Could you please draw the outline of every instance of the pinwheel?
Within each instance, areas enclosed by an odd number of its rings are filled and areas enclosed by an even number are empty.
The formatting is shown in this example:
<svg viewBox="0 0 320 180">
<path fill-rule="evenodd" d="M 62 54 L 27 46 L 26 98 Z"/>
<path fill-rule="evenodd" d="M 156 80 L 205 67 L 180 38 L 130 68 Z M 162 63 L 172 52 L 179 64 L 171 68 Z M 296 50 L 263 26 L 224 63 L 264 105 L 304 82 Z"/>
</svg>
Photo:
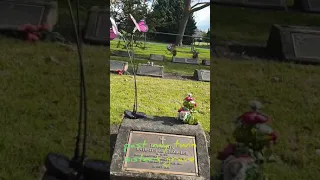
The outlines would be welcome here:
<svg viewBox="0 0 320 180">
<path fill-rule="evenodd" d="M 114 19 L 111 17 L 110 16 L 110 20 L 112 27 L 111 29 L 110 27 L 110 38 L 111 40 L 115 39 L 118 35 L 122 36 L 122 35 L 119 31 L 116 24 Z"/>
<path fill-rule="evenodd" d="M 144 20 L 141 20 L 138 24 L 136 21 L 134 17 L 130 14 L 130 18 L 131 18 L 135 25 L 135 27 L 133 31 L 133 33 L 137 30 L 140 32 L 147 32 L 148 30 L 148 26 L 146 25 Z"/>
</svg>

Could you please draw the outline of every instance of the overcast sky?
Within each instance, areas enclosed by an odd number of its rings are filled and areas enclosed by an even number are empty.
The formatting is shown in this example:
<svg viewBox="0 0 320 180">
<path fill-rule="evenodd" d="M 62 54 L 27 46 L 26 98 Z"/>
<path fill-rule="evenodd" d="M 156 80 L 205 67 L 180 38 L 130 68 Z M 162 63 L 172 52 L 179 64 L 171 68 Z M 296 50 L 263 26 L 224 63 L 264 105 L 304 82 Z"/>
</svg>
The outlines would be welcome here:
<svg viewBox="0 0 320 180">
<path fill-rule="evenodd" d="M 194 13 L 195 20 L 197 24 L 196 24 L 198 29 L 202 30 L 207 32 L 207 31 L 210 27 L 210 6 L 207 7 Z M 201 1 L 204 2 L 206 2 L 206 0 Z"/>
</svg>

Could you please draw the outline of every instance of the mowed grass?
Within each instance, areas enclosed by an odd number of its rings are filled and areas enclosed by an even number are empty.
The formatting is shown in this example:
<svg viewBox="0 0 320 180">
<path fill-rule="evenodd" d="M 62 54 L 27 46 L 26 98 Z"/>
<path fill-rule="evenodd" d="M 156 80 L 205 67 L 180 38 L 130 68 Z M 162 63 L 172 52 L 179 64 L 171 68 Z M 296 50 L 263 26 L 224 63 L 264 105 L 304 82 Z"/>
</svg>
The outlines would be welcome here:
<svg viewBox="0 0 320 180">
<path fill-rule="evenodd" d="M 15 180 L 33 180 L 40 177 L 40 168 L 44 163 L 44 159 L 47 153 L 52 152 L 56 152 L 64 154 L 71 157 L 74 151 L 75 139 L 77 131 L 79 84 L 79 69 L 77 52 L 55 43 L 39 43 L 33 44 L 25 42 L 19 40 L 9 39 L 1 37 L 0 42 L 1 46 L 0 51 L 0 122 L 1 126 L 0 135 L 0 179 Z M 91 46 L 84 46 L 84 63 L 85 67 L 88 101 L 88 149 L 87 153 L 88 157 L 105 160 L 109 160 L 109 88 L 108 61 L 109 51 L 107 47 Z M 52 60 L 47 60 L 51 56 L 55 58 Z"/>
<path fill-rule="evenodd" d="M 172 54 L 166 49 L 169 44 L 159 43 L 155 43 L 147 42 L 146 45 L 146 49 L 143 49 L 138 47 L 134 47 L 135 54 L 140 57 L 145 58 L 149 58 L 150 54 L 154 54 L 163 55 L 165 56 L 167 61 L 172 61 Z M 191 48 L 188 46 L 184 46 L 180 47 L 177 47 L 177 53 L 176 57 L 192 58 L 193 53 L 192 55 Z M 199 59 L 201 60 L 203 59 L 210 60 L 210 49 L 198 48 L 195 49 L 199 52 Z M 117 50 L 128 51 L 124 48 L 124 44 L 122 40 L 121 43 L 119 47 L 117 47 L 117 45 L 119 41 L 117 40 L 114 40 L 110 41 L 110 49 L 113 50 Z"/>
<path fill-rule="evenodd" d="M 316 154 L 316 149 L 320 149 L 320 113 L 319 109 L 320 105 L 320 66 L 300 65 L 287 63 L 260 61 L 235 61 L 224 59 L 214 59 L 212 64 L 211 75 L 211 161 L 211 172 L 212 176 L 219 168 L 216 158 L 218 152 L 228 143 L 227 139 L 232 139 L 232 132 L 234 128 L 233 120 L 244 112 L 249 110 L 248 102 L 252 100 L 258 100 L 264 104 L 263 111 L 271 117 L 272 121 L 271 125 L 279 135 L 279 140 L 274 150 L 278 162 L 270 164 L 265 166 L 265 171 L 273 180 L 287 180 L 291 179 L 298 180 L 315 180 L 319 179 L 320 173 L 320 156 Z"/>
<path fill-rule="evenodd" d="M 189 93 L 192 93 L 198 107 L 196 116 L 203 127 L 205 131 L 209 132 L 210 124 L 210 84 L 205 82 L 187 81 L 167 79 L 147 77 L 137 76 L 138 98 L 138 111 L 146 113 L 147 115 L 158 116 L 176 117 L 178 109 L 182 106 L 183 100 Z M 110 120 L 111 124 L 119 124 L 121 123 L 124 110 L 132 110 L 134 101 L 134 83 L 132 75 L 122 75 L 122 76 L 111 74 L 110 77 Z"/>
<path fill-rule="evenodd" d="M 300 25 L 298 26 L 320 26 L 320 14 L 314 13 L 296 12 L 292 12 L 269 10 L 264 10 L 251 8 L 231 7 L 224 6 L 218 5 L 211 5 L 211 23 L 212 28 L 211 32 L 213 36 L 216 36 L 216 41 L 224 40 L 254 43 L 259 43 L 266 44 L 268 39 L 270 29 L 273 24 Z M 288 4 L 291 5 L 293 4 L 293 0 L 289 0 Z"/>
</svg>

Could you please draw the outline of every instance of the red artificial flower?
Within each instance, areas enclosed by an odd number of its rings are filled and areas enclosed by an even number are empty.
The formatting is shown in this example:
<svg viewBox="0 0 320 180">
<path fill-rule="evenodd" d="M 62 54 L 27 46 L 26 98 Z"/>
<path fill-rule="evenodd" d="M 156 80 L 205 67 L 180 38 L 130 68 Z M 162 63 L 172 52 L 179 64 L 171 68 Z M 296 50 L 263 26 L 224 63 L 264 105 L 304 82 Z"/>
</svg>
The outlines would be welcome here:
<svg viewBox="0 0 320 180">
<path fill-rule="evenodd" d="M 122 75 L 124 71 L 122 70 L 117 70 L 115 71 L 119 74 L 117 75 Z"/>
<path fill-rule="evenodd" d="M 242 123 L 250 125 L 253 125 L 261 123 L 265 123 L 270 120 L 268 117 L 258 112 L 247 112 L 245 113 L 238 118 L 240 119 Z"/>
<path fill-rule="evenodd" d="M 32 33 L 28 33 L 27 36 L 27 40 L 30 42 L 34 42 L 39 40 L 39 37 Z"/>
</svg>

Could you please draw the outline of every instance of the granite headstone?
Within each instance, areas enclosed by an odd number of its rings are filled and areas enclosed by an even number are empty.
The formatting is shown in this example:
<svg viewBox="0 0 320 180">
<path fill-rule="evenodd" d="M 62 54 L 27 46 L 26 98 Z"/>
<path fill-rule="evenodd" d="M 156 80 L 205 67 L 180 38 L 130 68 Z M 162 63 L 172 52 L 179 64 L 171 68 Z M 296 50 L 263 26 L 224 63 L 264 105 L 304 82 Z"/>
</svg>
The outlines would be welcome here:
<svg viewBox="0 0 320 180">
<path fill-rule="evenodd" d="M 210 82 L 210 70 L 195 70 L 194 73 L 194 79 L 198 80 L 199 81 L 203 81 Z"/>
<path fill-rule="evenodd" d="M 128 69 L 128 62 L 123 61 L 111 60 L 110 61 L 110 70 L 111 72 L 115 72 L 119 70 L 127 71 Z"/>
<path fill-rule="evenodd" d="M 210 60 L 204 60 L 206 59 L 202 60 L 202 65 L 210 66 Z"/>
<path fill-rule="evenodd" d="M 191 64 L 199 64 L 199 60 L 198 59 L 188 58 L 173 57 L 172 60 L 174 63 L 178 63 Z"/>
<path fill-rule="evenodd" d="M 320 1 L 318 0 L 295 0 L 294 2 L 294 6 L 297 8 L 307 12 L 313 12 L 320 13 Z"/>
<path fill-rule="evenodd" d="M 164 66 L 154 65 L 150 66 L 152 65 L 146 64 L 139 64 L 138 67 L 137 71 L 137 75 L 148 76 L 159 77 L 163 77 L 164 75 Z"/>
<path fill-rule="evenodd" d="M 42 25 L 47 24 L 51 31 L 58 20 L 58 5 L 57 1 L 53 1 L 48 0 L 44 1 L 38 0 L 26 0 L 22 1 L 16 0 L 0 0 L 0 30 L 20 30 L 21 26 L 26 24 L 37 25 Z"/>
<path fill-rule="evenodd" d="M 105 7 L 93 6 L 88 13 L 87 22 L 86 21 L 84 40 L 85 38 L 85 41 L 93 44 L 110 45 L 110 34 L 109 36 L 110 30 L 110 9 L 109 7 Z"/>
<path fill-rule="evenodd" d="M 264 8 L 279 9 L 285 9 L 286 7 L 286 0 L 211 0 L 210 2 L 214 4 L 219 4 L 235 6 L 250 7 Z"/>
<path fill-rule="evenodd" d="M 154 54 L 150 54 L 150 55 L 149 59 L 152 60 L 161 61 L 165 61 L 165 56 L 163 55 Z"/>
<path fill-rule="evenodd" d="M 291 60 L 300 62 L 313 63 L 320 63 L 320 53 L 319 49 L 320 45 L 320 28 L 318 27 L 289 26 L 285 25 L 273 25 L 271 29 L 267 45 L 267 51 L 271 57 L 275 59 L 286 60 Z"/>
<path fill-rule="evenodd" d="M 156 180 L 205 180 L 210 178 L 210 168 L 209 157 L 206 138 L 205 134 L 200 124 L 196 125 L 192 125 L 184 124 L 175 118 L 169 117 L 150 117 L 143 119 L 123 119 L 120 127 L 111 161 L 110 172 L 111 179 L 117 180 L 122 179 L 135 180 L 133 179 Z"/>
</svg>

